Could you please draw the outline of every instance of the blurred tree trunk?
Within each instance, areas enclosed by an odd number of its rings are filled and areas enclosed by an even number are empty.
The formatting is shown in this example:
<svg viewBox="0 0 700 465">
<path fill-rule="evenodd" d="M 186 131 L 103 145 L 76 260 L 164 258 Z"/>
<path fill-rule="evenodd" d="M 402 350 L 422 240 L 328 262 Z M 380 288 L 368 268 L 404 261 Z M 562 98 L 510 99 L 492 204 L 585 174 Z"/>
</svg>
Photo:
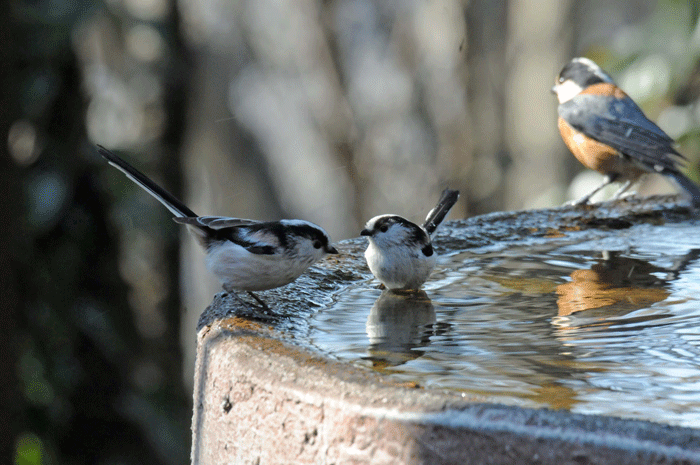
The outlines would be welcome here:
<svg viewBox="0 0 700 465">
<path fill-rule="evenodd" d="M 59 13 L 50 2 L 25 2 L 1 17 L 0 37 L 3 62 L 0 122 L 4 138 L 10 123 L 23 128 L 25 140 L 12 149 L 18 169 L 7 155 L 0 159 L 3 190 L 0 263 L 3 310 L 0 319 L 5 336 L 1 340 L 19 353 L 1 348 L 5 379 L 3 389 L 15 389 L 14 375 L 19 375 L 20 392 L 9 406 L 21 410 L 25 418 L 21 432 L 27 454 L 40 455 L 43 463 L 133 463 L 178 464 L 187 462 L 190 409 L 180 378 L 179 320 L 176 291 L 170 297 L 161 338 L 136 327 L 128 300 L 131 295 L 123 279 L 124 266 L 119 266 L 115 214 L 107 206 L 118 193 L 110 192 L 96 166 L 108 171 L 86 139 L 86 106 L 92 103 L 79 91 L 124 89 L 104 65 L 104 61 L 134 78 L 133 61 L 121 60 L 100 38 L 110 34 L 114 41 L 127 35 L 114 32 L 134 32 L 123 24 L 105 28 L 109 15 L 95 5 L 63 3 Z M 178 113 L 182 113 L 182 88 L 166 84 L 168 114 L 176 122 L 165 142 L 172 151 L 179 142 Z M 88 126 L 94 129 L 94 121 L 118 130 L 132 122 L 107 118 L 104 113 L 92 112 Z M 17 431 L 2 435 L 3 441 L 18 441 Z M 12 267 L 6 261 L 15 258 L 18 278 L 13 282 Z M 111 93 L 112 101 L 121 105 L 123 94 Z M 170 76 L 176 81 L 185 74 L 176 69 Z M 146 94 L 149 80 L 137 83 Z M 7 139 L 3 140 L 0 155 L 6 155 Z M 167 57 L 176 63 L 178 49 Z M 14 418 L 10 414 L 2 424 L 9 425 Z M 151 257 L 139 257 L 137 267 Z M 22 227 L 13 219 L 22 214 Z M 145 288 L 157 281 L 142 280 Z M 13 311 L 13 303 L 21 306 L 21 312 Z M 124 227 L 133 231 L 136 221 Z M 18 200 L 20 188 L 25 201 Z M 175 255 L 171 245 L 166 254 Z M 17 294 L 13 293 L 13 284 L 18 284 Z M 17 57 L 5 55 L 16 50 Z M 13 40 L 22 47 L 12 48 Z"/>
<path fill-rule="evenodd" d="M 0 242 L 0 328 L 2 332 L 0 339 L 0 371 L 3 375 L 0 391 L 0 405 L 4 413 L 0 425 L 0 463 L 14 463 L 15 442 L 20 429 L 20 420 L 22 400 L 17 373 L 17 319 L 20 307 L 14 256 L 17 252 L 17 239 L 20 229 L 20 208 L 22 201 L 18 170 L 11 157 L 8 148 L 8 134 L 12 123 L 18 117 L 18 70 L 19 64 L 16 52 L 16 35 L 9 2 L 0 2 L 0 63 L 4 63 L 0 70 L 0 134 L 2 138 L 0 145 L 0 185 L 3 191 L 0 201 Z"/>
<path fill-rule="evenodd" d="M 506 53 L 508 12 L 508 0 L 476 0 L 468 3 L 466 10 L 467 38 L 467 64 L 469 71 L 468 88 L 468 103 L 472 141 L 470 149 L 472 158 L 468 186 L 470 195 L 468 211 L 473 214 L 501 210 L 505 200 L 505 180 L 504 172 L 510 161 L 505 139 L 506 129 L 505 106 L 506 86 L 508 70 Z"/>
<path fill-rule="evenodd" d="M 501 208 L 506 210 L 544 206 L 563 202 L 568 181 L 565 168 L 569 155 L 562 149 L 557 130 L 557 102 L 549 91 L 561 67 L 570 59 L 571 44 L 574 38 L 568 21 L 574 2 L 554 0 L 510 0 L 508 4 L 507 41 L 507 54 L 508 76 L 505 87 L 505 110 L 506 142 L 512 161 L 507 170 L 504 184 L 505 201 Z"/>
<path fill-rule="evenodd" d="M 241 65 L 240 46 L 232 36 L 222 50 L 202 44 L 189 43 L 193 49 L 192 60 L 191 92 L 188 96 L 188 109 L 183 137 L 183 175 L 186 202 L 198 215 L 216 215 L 249 218 L 275 218 L 279 216 L 280 210 L 274 199 L 270 182 L 265 175 L 261 157 L 252 141 L 234 123 L 225 97 L 229 91 L 231 74 L 238 72 Z M 215 294 L 221 291 L 221 286 L 217 279 L 206 269 L 203 249 L 185 232 L 181 241 L 182 258 L 181 265 L 182 307 L 183 311 L 181 333 L 184 359 L 183 382 L 192 387 L 195 353 L 195 330 L 199 316 Z"/>
</svg>

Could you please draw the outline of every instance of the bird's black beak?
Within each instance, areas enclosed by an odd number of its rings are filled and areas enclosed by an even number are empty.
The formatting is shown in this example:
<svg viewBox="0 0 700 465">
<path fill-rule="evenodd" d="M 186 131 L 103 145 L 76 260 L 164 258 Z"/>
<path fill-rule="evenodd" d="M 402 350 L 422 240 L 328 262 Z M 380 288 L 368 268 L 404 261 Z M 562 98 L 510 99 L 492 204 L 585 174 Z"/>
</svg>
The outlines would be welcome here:
<svg viewBox="0 0 700 465">
<path fill-rule="evenodd" d="M 325 249 L 325 252 L 329 254 L 338 254 L 338 253 L 337 249 L 333 246 L 329 244 Z"/>
<path fill-rule="evenodd" d="M 360 233 L 361 236 L 372 236 L 372 231 L 368 229 L 363 229 Z"/>
</svg>

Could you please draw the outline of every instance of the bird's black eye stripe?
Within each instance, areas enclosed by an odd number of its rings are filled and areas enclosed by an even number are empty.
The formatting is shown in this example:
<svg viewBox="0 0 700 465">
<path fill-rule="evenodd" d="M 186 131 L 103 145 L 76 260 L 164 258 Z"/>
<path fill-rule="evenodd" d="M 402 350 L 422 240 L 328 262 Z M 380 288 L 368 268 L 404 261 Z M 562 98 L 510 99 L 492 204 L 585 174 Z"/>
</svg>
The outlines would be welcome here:
<svg viewBox="0 0 700 465">
<path fill-rule="evenodd" d="M 325 248 L 329 243 L 328 237 L 323 234 L 319 229 L 308 225 L 287 225 L 287 230 L 294 235 L 305 238 L 311 241 L 313 248 L 318 249 Z"/>
<path fill-rule="evenodd" d="M 387 232 L 388 230 L 388 225 L 386 224 L 382 224 L 379 229 L 380 229 L 381 232 Z"/>
</svg>

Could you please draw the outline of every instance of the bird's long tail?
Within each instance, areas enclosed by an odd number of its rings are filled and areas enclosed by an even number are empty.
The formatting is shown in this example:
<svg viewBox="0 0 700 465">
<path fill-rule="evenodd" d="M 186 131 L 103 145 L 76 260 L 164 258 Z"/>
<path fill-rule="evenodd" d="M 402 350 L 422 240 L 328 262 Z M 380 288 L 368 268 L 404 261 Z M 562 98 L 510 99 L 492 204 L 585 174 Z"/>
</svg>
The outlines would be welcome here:
<svg viewBox="0 0 700 465">
<path fill-rule="evenodd" d="M 188 217 L 194 217 L 198 216 L 178 199 L 135 168 L 113 153 L 100 145 L 97 145 L 98 151 L 110 164 L 120 170 L 130 179 L 146 191 L 160 202 L 177 217 L 183 218 Z"/>
<path fill-rule="evenodd" d="M 700 187 L 680 172 L 674 172 L 669 172 L 668 174 L 690 197 L 694 208 L 700 208 Z"/>
<path fill-rule="evenodd" d="M 457 201 L 459 197 L 459 191 L 447 188 L 442 193 L 440 199 L 435 207 L 429 212 L 423 225 L 423 227 L 431 237 Z"/>
</svg>

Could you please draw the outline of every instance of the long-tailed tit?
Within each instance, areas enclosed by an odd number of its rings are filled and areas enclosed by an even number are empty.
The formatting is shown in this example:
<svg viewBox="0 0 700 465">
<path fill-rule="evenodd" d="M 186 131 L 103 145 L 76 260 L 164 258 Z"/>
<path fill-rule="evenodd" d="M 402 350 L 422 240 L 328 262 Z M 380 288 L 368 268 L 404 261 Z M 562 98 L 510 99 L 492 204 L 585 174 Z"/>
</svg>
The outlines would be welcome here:
<svg viewBox="0 0 700 465">
<path fill-rule="evenodd" d="M 360 234 L 368 237 L 369 245 L 364 256 L 372 273 L 386 288 L 394 290 L 417 290 L 428 278 L 436 264 L 437 256 L 432 246 L 431 238 L 458 198 L 460 192 L 445 188 L 437 205 L 429 212 L 423 225 L 419 226 L 397 215 L 380 215 L 369 220 Z"/>
<path fill-rule="evenodd" d="M 111 164 L 159 201 L 173 213 L 175 222 L 187 225 L 189 230 L 206 251 L 206 266 L 221 282 L 224 289 L 246 305 L 234 291 L 246 291 L 259 302 L 266 305 L 250 291 L 267 290 L 285 285 L 295 280 L 310 266 L 328 254 L 338 254 L 337 250 L 331 244 L 329 235 L 320 227 L 312 223 L 298 219 L 263 222 L 247 219 L 212 216 L 198 216 L 174 196 L 110 151 L 98 145 L 98 151 Z"/>
</svg>

